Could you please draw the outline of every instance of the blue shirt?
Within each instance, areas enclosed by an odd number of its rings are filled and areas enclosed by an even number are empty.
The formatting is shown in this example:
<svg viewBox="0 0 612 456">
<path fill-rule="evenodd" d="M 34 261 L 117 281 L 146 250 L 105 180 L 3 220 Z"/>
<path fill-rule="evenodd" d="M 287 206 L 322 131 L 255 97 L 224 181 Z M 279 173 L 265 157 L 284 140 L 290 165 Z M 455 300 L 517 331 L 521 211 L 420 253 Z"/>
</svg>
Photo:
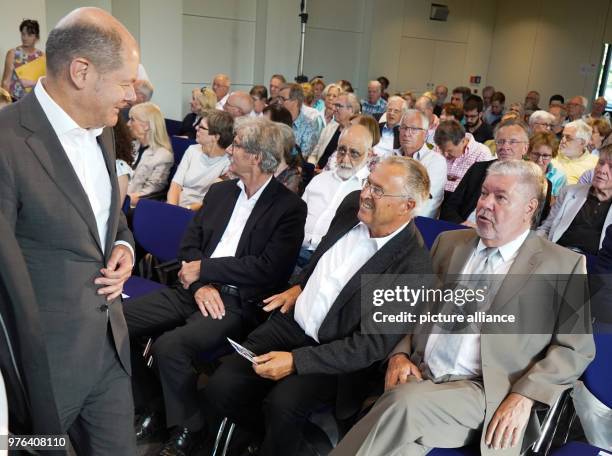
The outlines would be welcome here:
<svg viewBox="0 0 612 456">
<path fill-rule="evenodd" d="M 567 179 L 565 173 L 561 170 L 553 166 L 552 163 L 549 163 L 546 174 L 546 178 L 551 182 L 552 186 L 551 192 L 552 196 L 557 197 L 560 191 L 566 184 Z"/>
<path fill-rule="evenodd" d="M 361 100 L 362 110 L 362 114 L 372 115 L 380 113 L 382 114 L 386 111 L 387 103 L 383 98 L 379 98 L 379 100 L 374 104 L 369 103 L 367 100 Z"/>
<path fill-rule="evenodd" d="M 320 135 L 321 129 L 319 123 L 315 119 L 310 119 L 301 112 L 300 113 L 293 123 L 293 131 L 295 136 L 296 144 L 300 147 L 303 157 L 307 157 L 317 143 Z"/>
</svg>

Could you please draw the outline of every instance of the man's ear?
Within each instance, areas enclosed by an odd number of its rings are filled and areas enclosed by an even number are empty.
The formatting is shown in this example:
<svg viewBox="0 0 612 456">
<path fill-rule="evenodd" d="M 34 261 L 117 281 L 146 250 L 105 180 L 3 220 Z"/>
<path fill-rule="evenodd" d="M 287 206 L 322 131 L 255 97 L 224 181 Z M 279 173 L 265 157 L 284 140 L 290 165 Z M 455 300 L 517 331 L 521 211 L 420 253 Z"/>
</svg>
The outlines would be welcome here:
<svg viewBox="0 0 612 456">
<path fill-rule="evenodd" d="M 88 79 L 92 77 L 93 66 L 87 59 L 81 58 L 76 58 L 71 61 L 69 68 L 69 78 L 75 86 L 79 89 L 83 89 L 85 86 Z"/>
<path fill-rule="evenodd" d="M 530 220 L 533 219 L 533 215 L 535 214 L 538 209 L 539 204 L 537 198 L 533 198 L 529 200 L 527 207 L 527 214 L 526 214 Z"/>
</svg>

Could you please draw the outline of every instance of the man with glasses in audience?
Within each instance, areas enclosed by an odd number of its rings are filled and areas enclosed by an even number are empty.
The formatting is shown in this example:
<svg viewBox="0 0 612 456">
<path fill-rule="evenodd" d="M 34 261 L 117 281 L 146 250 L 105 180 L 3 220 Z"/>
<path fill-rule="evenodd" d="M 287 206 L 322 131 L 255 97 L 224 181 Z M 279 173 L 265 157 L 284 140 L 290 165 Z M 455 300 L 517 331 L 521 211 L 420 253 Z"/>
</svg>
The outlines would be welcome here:
<svg viewBox="0 0 612 456">
<path fill-rule="evenodd" d="M 317 143 L 322 129 L 322 123 L 316 119 L 310 118 L 303 112 L 302 108 L 304 97 L 302 88 L 299 84 L 291 83 L 282 86 L 280 90 L 277 98 L 290 113 L 293 121 L 293 129 L 297 145 L 299 146 L 304 158 L 308 157 Z"/>
<path fill-rule="evenodd" d="M 231 82 L 229 76 L 225 74 L 218 74 L 214 77 L 212 85 L 212 89 L 215 94 L 217 98 L 217 102 L 215 108 L 219 110 L 223 110 L 223 108 L 228 98 L 231 86 Z"/>
<path fill-rule="evenodd" d="M 368 83 L 367 95 L 367 99 L 361 100 L 362 112 L 364 114 L 372 115 L 381 114 L 385 112 L 387 106 L 387 102 L 382 98 L 382 86 L 380 82 L 376 80 L 373 80 Z"/>
<path fill-rule="evenodd" d="M 372 156 L 372 135 L 366 127 L 359 125 L 351 125 L 343 130 L 339 137 L 336 153 L 336 160 L 337 164 L 334 170 L 325 171 L 315 176 L 307 186 L 302 197 L 308 208 L 308 215 L 306 220 L 304 241 L 301 248 L 297 264 L 300 268 L 306 265 L 327 231 L 339 205 L 346 196 L 351 192 L 361 188 L 363 179 L 369 175 L 368 161 Z"/>
<path fill-rule="evenodd" d="M 381 138 L 379 142 L 374 148 L 375 154 L 380 157 L 385 157 L 392 154 L 400 148 L 399 133 L 399 125 L 402 117 L 407 110 L 407 103 L 402 97 L 396 96 L 390 96 L 387 103 L 385 120 L 379 123 Z"/>
<path fill-rule="evenodd" d="M 612 145 L 602 147 L 600 153 L 591 184 L 580 184 L 567 186 L 562 189 L 558 198 L 549 215 L 538 229 L 539 234 L 558 244 L 586 254 L 597 255 L 598 251 L 602 245 L 607 227 L 612 223 Z"/>
<path fill-rule="evenodd" d="M 470 95 L 464 105 L 465 128 L 473 137 L 475 141 L 483 144 L 487 141 L 493 139 L 493 132 L 491 126 L 487 124 L 483 117 L 483 101 L 478 95 Z"/>
<path fill-rule="evenodd" d="M 197 375 L 192 365 L 204 351 L 211 353 L 226 343 L 226 337 L 237 339 L 257 325 L 261 318 L 259 307 L 263 298 L 284 289 L 294 266 L 303 237 L 306 207 L 302 200 L 273 177 L 283 154 L 282 134 L 278 125 L 264 118 L 240 119 L 236 126 L 234 143 L 228 148 L 231 172 L 239 178 L 212 184 L 203 201 L 203 206 L 191 222 L 182 240 L 178 258 L 182 263 L 175 286 L 124 303 L 124 311 L 132 344 L 133 386 L 135 401 L 140 417 L 136 430 L 139 440 L 146 440 L 163 426 L 162 397 L 165 404 L 166 427 L 171 431 L 160 453 L 166 456 L 191 454 L 198 441 L 203 422 L 197 395 Z M 138 340 L 142 337 L 156 337 L 151 350 L 156 373 L 146 367 Z"/>
<path fill-rule="evenodd" d="M 442 155 L 433 149 L 426 141 L 429 122 L 426 116 L 416 109 L 406 111 L 403 117 L 400 126 L 400 154 L 418 161 L 425 167 L 428 173 L 430 181 L 430 199 L 417 211 L 417 215 L 434 218 L 438 217 L 440 206 L 444 197 L 444 188 L 446 183 L 447 169 L 446 161 Z"/>
<path fill-rule="evenodd" d="M 509 119 L 500 124 L 495 135 L 495 141 L 498 159 L 489 161 L 477 162 L 470 167 L 463 177 L 453 193 L 449 194 L 442 205 L 440 219 L 472 227 L 476 227 L 476 205 L 480 196 L 480 190 L 486 176 L 487 170 L 491 164 L 497 161 L 513 160 L 522 160 L 528 149 L 529 139 L 527 128 L 522 121 L 515 119 Z"/>
<path fill-rule="evenodd" d="M 537 110 L 532 113 L 529 118 L 529 126 L 530 136 L 542 132 L 550 132 L 555 122 L 555 118 L 553 114 L 543 110 Z"/>
<path fill-rule="evenodd" d="M 222 109 L 223 110 L 231 115 L 235 119 L 245 116 L 250 116 L 253 110 L 253 100 L 251 96 L 247 93 L 243 91 L 237 91 L 232 93 L 228 96 L 226 101 Z"/>
<path fill-rule="evenodd" d="M 363 189 L 347 196 L 337 210 L 334 221 L 307 267 L 298 278 L 295 286 L 266 300 L 268 310 L 281 309 L 248 336 L 244 346 L 257 355 L 253 363 L 235 354 L 228 358 L 214 374 L 205 388 L 204 408 L 209 415 L 212 429 L 216 429 L 222 417 L 226 416 L 240 427 L 252 431 L 254 438 L 263 441 L 257 455 L 276 456 L 311 454 L 304 433 L 310 414 L 324 407 L 334 407 L 335 416 L 344 421 L 358 413 L 369 389 L 369 383 L 379 379 L 378 365 L 401 338 L 401 334 L 362 332 L 362 322 L 372 321 L 362 311 L 363 274 L 395 274 L 426 275 L 424 286 L 429 286 L 431 265 L 421 237 L 412 220 L 418 207 L 429 198 L 429 180 L 424 166 L 413 160 L 394 156 L 381 160 L 364 183 Z M 423 284 L 410 283 L 415 288 Z"/>
<path fill-rule="evenodd" d="M 557 157 L 553 161 L 553 165 L 563 171 L 566 175 L 568 185 L 576 184 L 584 172 L 593 169 L 597 163 L 597 156 L 590 153 L 587 147 L 592 135 L 592 128 L 585 122 L 581 119 L 566 124 L 563 130 Z"/>
</svg>

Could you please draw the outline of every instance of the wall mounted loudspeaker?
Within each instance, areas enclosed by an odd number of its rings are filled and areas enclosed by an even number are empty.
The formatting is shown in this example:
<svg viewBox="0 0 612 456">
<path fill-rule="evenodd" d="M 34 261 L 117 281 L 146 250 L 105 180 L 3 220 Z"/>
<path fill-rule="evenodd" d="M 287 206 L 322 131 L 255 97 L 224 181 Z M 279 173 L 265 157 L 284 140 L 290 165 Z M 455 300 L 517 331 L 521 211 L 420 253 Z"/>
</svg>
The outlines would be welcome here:
<svg viewBox="0 0 612 456">
<path fill-rule="evenodd" d="M 449 13 L 449 9 L 447 5 L 432 3 L 430 13 L 430 20 L 441 21 L 447 21 Z"/>
</svg>

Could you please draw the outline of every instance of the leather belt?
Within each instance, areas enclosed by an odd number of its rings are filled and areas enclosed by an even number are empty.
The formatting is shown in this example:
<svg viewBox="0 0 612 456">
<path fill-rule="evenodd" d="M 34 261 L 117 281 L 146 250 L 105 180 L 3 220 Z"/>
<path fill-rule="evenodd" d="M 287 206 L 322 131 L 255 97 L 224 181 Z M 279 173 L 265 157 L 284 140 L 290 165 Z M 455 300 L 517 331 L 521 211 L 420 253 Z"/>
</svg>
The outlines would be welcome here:
<svg viewBox="0 0 612 456">
<path fill-rule="evenodd" d="M 230 295 L 231 296 L 240 297 L 240 293 L 238 287 L 232 285 L 222 284 L 213 284 L 218 291 L 222 294 Z"/>
</svg>

